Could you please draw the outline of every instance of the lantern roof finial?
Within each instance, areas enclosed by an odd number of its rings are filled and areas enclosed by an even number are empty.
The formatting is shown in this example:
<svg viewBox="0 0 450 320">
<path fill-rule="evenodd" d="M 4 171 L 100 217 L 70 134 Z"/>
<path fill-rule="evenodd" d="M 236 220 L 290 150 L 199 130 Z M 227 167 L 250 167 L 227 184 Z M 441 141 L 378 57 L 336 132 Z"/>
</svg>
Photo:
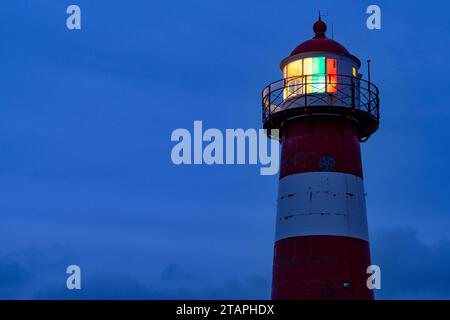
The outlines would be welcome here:
<svg viewBox="0 0 450 320">
<path fill-rule="evenodd" d="M 313 26 L 313 30 L 315 34 L 315 38 L 326 38 L 325 34 L 327 29 L 327 25 L 322 21 L 320 12 L 319 10 L 319 14 L 318 21 L 315 22 Z"/>
</svg>

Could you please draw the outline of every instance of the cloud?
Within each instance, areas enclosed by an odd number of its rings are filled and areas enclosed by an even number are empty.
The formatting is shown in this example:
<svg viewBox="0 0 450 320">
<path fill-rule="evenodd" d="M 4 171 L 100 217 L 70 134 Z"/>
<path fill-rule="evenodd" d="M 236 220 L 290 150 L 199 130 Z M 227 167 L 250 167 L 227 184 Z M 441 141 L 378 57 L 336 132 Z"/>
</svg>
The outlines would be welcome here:
<svg viewBox="0 0 450 320">
<path fill-rule="evenodd" d="M 67 254 L 67 250 L 59 246 L 54 246 L 46 248 L 39 248 L 33 247 L 23 250 L 2 254 L 0 257 L 0 299 L 29 299 L 37 287 L 42 287 L 50 285 L 57 280 L 59 275 L 65 276 L 65 267 L 71 259 L 71 255 Z"/>
<path fill-rule="evenodd" d="M 269 298 L 270 278 L 256 275 L 247 277 L 243 279 L 233 278 L 220 282 L 216 285 L 210 286 L 203 284 L 199 276 L 188 274 L 177 265 L 171 264 L 164 269 L 161 275 L 163 279 L 162 284 L 155 284 L 149 285 L 140 280 L 135 275 L 115 274 L 111 273 L 107 274 L 97 274 L 82 281 L 82 290 L 69 290 L 65 287 L 65 283 L 60 285 L 38 291 L 33 295 L 32 299 L 101 299 L 125 300 L 134 299 L 138 300 L 147 299 L 258 299 L 265 299 Z M 178 278 L 179 282 L 174 282 Z"/>
<path fill-rule="evenodd" d="M 19 263 L 15 262 L 4 262 L 0 264 L 0 288 L 9 288 L 19 286 L 25 283 L 31 278 L 31 273 L 23 266 Z"/>
<path fill-rule="evenodd" d="M 211 289 L 208 293 L 206 297 L 208 299 L 237 299 L 241 300 L 252 299 L 270 299 L 270 295 L 271 279 L 267 276 L 253 275 L 244 279 L 233 278 L 227 281 L 220 287 Z"/>
<path fill-rule="evenodd" d="M 97 275 L 82 281 L 82 286 L 81 290 L 68 290 L 65 283 L 46 289 L 39 290 L 33 295 L 33 299 L 61 299 L 65 300 L 80 299 L 99 299 L 103 300 L 110 299 L 126 300 L 127 299 L 157 299 L 159 293 L 146 286 L 132 276 L 117 274 L 108 274 L 106 275 Z"/>
<path fill-rule="evenodd" d="M 164 281 L 172 282 L 188 280 L 195 278 L 196 277 L 192 274 L 185 271 L 177 264 L 169 264 L 162 272 L 160 278 Z"/>
<path fill-rule="evenodd" d="M 92 271 L 83 269 L 82 291 L 67 290 L 65 268 L 74 259 L 62 248 L 49 248 L 45 249 L 31 249 L 0 257 L 0 298 L 7 299 L 178 299 L 270 299 L 271 278 L 269 273 L 231 276 L 227 277 L 220 273 L 202 273 L 201 265 L 195 273 L 177 263 L 168 264 L 159 271 L 159 278 L 151 275 L 158 274 L 158 270 L 146 270 L 139 274 L 129 272 L 125 268 L 121 274 L 116 271 Z M 377 231 L 371 237 L 373 263 L 381 266 L 382 278 L 382 289 L 376 291 L 377 299 L 450 299 L 450 241 L 444 240 L 434 243 L 425 243 L 419 238 L 414 228 L 395 227 Z"/>
<path fill-rule="evenodd" d="M 416 231 L 413 228 L 399 227 L 380 231 L 375 233 L 371 242 L 372 246 L 372 263 L 381 266 L 381 281 L 382 289 L 376 292 L 378 299 L 450 299 L 450 241 L 446 240 L 431 244 L 424 243 L 419 239 Z"/>
</svg>

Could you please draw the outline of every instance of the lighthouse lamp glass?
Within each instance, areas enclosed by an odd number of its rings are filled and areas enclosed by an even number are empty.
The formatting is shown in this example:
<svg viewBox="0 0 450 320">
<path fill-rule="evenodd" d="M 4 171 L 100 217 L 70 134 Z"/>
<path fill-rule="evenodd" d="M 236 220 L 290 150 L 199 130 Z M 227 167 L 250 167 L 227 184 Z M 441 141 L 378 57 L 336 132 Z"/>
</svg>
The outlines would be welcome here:
<svg viewBox="0 0 450 320">
<path fill-rule="evenodd" d="M 296 60 L 289 63 L 285 66 L 283 70 L 285 82 L 285 88 L 283 92 L 284 99 L 288 99 L 300 95 L 318 93 L 337 93 L 337 59 L 322 57 L 310 57 Z"/>
</svg>

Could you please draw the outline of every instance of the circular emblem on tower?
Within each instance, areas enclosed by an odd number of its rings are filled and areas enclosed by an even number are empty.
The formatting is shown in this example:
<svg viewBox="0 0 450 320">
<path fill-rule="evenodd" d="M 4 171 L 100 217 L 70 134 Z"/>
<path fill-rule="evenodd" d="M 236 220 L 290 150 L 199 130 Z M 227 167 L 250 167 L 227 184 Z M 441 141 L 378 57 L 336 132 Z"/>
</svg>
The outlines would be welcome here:
<svg viewBox="0 0 450 320">
<path fill-rule="evenodd" d="M 330 155 L 325 155 L 321 157 L 319 161 L 319 166 L 322 171 L 333 171 L 335 170 L 336 162 L 334 158 Z"/>
</svg>

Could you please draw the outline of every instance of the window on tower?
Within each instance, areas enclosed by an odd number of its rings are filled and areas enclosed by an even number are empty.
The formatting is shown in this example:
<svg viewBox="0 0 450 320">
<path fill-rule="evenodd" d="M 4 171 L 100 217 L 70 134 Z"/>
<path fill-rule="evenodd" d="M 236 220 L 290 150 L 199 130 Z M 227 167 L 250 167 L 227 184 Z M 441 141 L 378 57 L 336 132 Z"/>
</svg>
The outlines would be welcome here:
<svg viewBox="0 0 450 320">
<path fill-rule="evenodd" d="M 337 76 L 338 72 L 337 59 L 333 58 L 319 57 L 309 57 L 307 58 L 299 59 L 289 63 L 285 66 L 283 70 L 285 82 L 285 87 L 283 93 L 284 100 L 298 95 L 318 93 L 337 93 Z"/>
<path fill-rule="evenodd" d="M 337 59 L 327 58 L 327 73 L 326 77 L 327 87 L 327 92 L 330 93 L 337 93 Z"/>
<path fill-rule="evenodd" d="M 293 96 L 303 94 L 302 77 L 303 70 L 302 59 L 291 62 L 286 65 L 283 70 L 284 74 L 285 83 L 285 87 L 283 95 L 285 100 Z"/>
<path fill-rule="evenodd" d="M 314 57 L 310 58 L 304 58 L 304 75 L 306 79 L 306 85 L 307 93 L 321 93 L 325 92 L 325 81 L 326 77 L 325 66 L 325 57 Z"/>
</svg>

